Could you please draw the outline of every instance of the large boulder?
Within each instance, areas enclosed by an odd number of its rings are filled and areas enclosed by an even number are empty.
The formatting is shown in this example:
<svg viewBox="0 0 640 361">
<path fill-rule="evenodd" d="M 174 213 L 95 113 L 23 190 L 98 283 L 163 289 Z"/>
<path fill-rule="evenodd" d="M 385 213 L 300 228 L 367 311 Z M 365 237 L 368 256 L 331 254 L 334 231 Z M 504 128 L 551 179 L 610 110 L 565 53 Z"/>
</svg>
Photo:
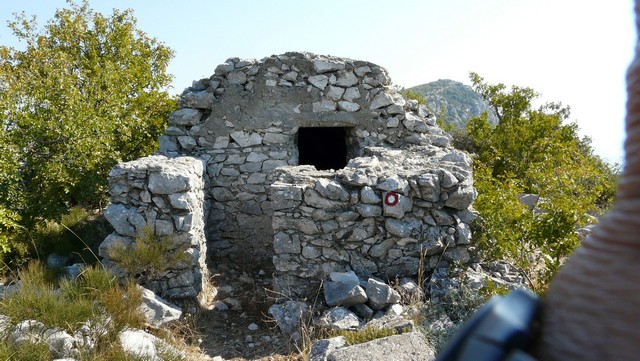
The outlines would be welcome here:
<svg viewBox="0 0 640 361">
<path fill-rule="evenodd" d="M 403 334 L 396 335 L 374 340 L 364 343 L 346 347 L 340 347 L 329 353 L 325 360 L 330 361 L 386 361 L 390 360 L 399 361 L 413 361 L 417 360 L 426 361 L 430 361 L 435 359 L 435 352 L 427 343 L 423 335 L 416 332 L 411 332 Z"/>
</svg>

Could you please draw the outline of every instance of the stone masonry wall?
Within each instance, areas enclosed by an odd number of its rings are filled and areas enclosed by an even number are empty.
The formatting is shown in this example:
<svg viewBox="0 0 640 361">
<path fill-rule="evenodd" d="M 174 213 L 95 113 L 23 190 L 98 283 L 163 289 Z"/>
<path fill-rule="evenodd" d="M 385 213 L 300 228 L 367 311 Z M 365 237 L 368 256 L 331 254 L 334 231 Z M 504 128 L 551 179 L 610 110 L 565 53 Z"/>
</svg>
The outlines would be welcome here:
<svg viewBox="0 0 640 361">
<path fill-rule="evenodd" d="M 320 172 L 311 167 L 282 168 L 278 170 L 278 180 L 271 186 L 271 199 L 273 203 L 274 254 L 273 261 L 276 270 L 274 284 L 277 292 L 289 298 L 307 298 L 320 288 L 321 281 L 334 271 L 342 272 L 352 270 L 363 278 L 374 276 L 389 279 L 416 275 L 421 266 L 426 272 L 449 262 L 465 263 L 469 261 L 468 247 L 471 237 L 469 225 L 474 216 L 468 208 L 476 197 L 469 166 L 470 159 L 461 152 L 449 152 L 434 146 L 412 147 L 401 150 L 370 148 L 365 150 L 368 156 L 354 159 L 344 169 L 333 172 Z"/>
<path fill-rule="evenodd" d="M 113 225 L 115 232 L 108 236 L 100 246 L 99 253 L 103 258 L 103 263 L 119 274 L 125 272 L 113 261 L 109 249 L 118 243 L 126 248 L 132 245 L 145 227 L 151 227 L 156 237 L 170 237 L 174 250 L 186 248 L 183 260 L 162 272 L 146 286 L 162 296 L 174 299 L 195 299 L 203 289 L 203 282 L 207 274 L 207 268 L 205 262 L 207 246 L 204 231 L 204 166 L 202 161 L 191 157 L 168 158 L 164 156 L 156 155 L 117 165 L 109 174 L 111 204 L 105 209 L 105 217 Z M 177 256 L 172 253 L 170 257 Z"/>
<path fill-rule="evenodd" d="M 435 124 L 435 117 L 416 102 L 404 99 L 392 85 L 385 69 L 368 62 L 304 53 L 287 53 L 258 61 L 232 58 L 217 67 L 211 77 L 197 81 L 181 95 L 178 110 L 171 115 L 166 133 L 160 140 L 160 153 L 170 156 L 195 155 L 206 162 L 206 224 L 211 256 L 228 258 L 252 264 L 271 261 L 273 237 L 272 220 L 273 211 L 269 187 L 276 180 L 274 170 L 278 167 L 299 165 L 297 134 L 300 127 L 345 127 L 349 159 L 361 156 L 367 146 L 381 146 L 397 148 L 409 144 L 447 147 L 450 139 Z"/>
<path fill-rule="evenodd" d="M 475 198 L 469 156 L 450 147 L 450 137 L 437 126 L 434 115 L 414 100 L 407 100 L 396 90 L 384 69 L 368 62 L 298 52 L 271 56 L 258 61 L 232 58 L 215 68 L 215 75 L 195 82 L 180 95 L 179 109 L 170 115 L 168 128 L 160 139 L 160 154 L 119 165 L 110 173 L 111 204 L 105 214 L 117 231 L 106 239 L 100 249 L 106 264 L 117 268 L 106 249 L 117 242 L 128 245 L 146 224 L 152 226 L 157 236 L 170 236 L 179 244 L 189 244 L 189 261 L 162 274 L 150 287 L 161 294 L 174 298 L 195 297 L 202 290 L 207 256 L 214 262 L 224 258 L 247 267 L 263 267 L 273 263 L 275 289 L 290 297 L 304 297 L 312 293 L 330 272 L 353 270 L 361 276 L 393 277 L 417 274 L 419 266 L 432 270 L 438 262 L 468 262 L 469 224 L 474 215 L 468 209 Z M 328 154 L 341 143 L 346 147 L 345 168 L 319 171 L 311 165 L 299 165 L 304 144 L 301 128 L 314 140 L 324 140 L 314 128 L 337 128 L 345 137 L 314 146 Z"/>
</svg>

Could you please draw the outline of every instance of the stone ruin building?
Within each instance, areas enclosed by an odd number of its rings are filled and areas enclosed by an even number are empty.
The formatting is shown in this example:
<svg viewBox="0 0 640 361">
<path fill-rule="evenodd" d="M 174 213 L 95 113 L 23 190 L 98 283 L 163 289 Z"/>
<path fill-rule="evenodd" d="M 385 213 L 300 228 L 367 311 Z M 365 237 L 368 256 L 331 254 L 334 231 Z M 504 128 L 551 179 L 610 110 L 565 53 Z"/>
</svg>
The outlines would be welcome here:
<svg viewBox="0 0 640 361">
<path fill-rule="evenodd" d="M 475 215 L 468 209 L 476 197 L 468 155 L 450 147 L 450 137 L 437 126 L 434 115 L 415 101 L 405 99 L 392 84 L 386 70 L 369 62 L 305 53 L 292 52 L 255 61 L 232 58 L 217 67 L 213 76 L 195 82 L 180 95 L 179 108 L 171 115 L 158 154 L 117 165 L 110 174 L 110 205 L 104 213 L 116 230 L 101 244 L 100 253 L 106 264 L 118 269 L 108 250 L 115 244 L 130 245 L 146 224 L 159 236 L 169 236 L 189 257 L 161 275 L 149 285 L 156 292 L 174 299 L 196 297 L 202 290 L 208 264 L 225 261 L 244 264 L 247 268 L 273 263 L 275 290 L 289 297 L 305 297 L 312 293 L 330 272 L 352 270 L 360 276 L 396 277 L 416 275 L 421 266 L 428 272 L 443 262 L 469 262 L 470 222 Z"/>
</svg>

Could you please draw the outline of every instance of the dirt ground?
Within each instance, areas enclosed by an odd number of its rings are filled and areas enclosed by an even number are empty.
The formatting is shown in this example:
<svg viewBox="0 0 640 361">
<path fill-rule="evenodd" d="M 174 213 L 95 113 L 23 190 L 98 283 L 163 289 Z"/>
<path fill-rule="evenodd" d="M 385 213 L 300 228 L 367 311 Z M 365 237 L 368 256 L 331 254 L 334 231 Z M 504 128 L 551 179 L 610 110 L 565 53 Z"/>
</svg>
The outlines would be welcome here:
<svg viewBox="0 0 640 361">
<path fill-rule="evenodd" d="M 226 360 L 303 360 L 301 354 L 289 340 L 281 334 L 277 326 L 268 313 L 268 309 L 274 302 L 274 296 L 271 291 L 272 269 L 255 265 L 248 271 L 240 270 L 239 266 L 222 264 L 210 270 L 212 284 L 217 290 L 217 294 L 214 299 L 207 307 L 196 314 L 194 324 L 201 340 L 200 348 L 210 357 L 219 356 Z"/>
</svg>

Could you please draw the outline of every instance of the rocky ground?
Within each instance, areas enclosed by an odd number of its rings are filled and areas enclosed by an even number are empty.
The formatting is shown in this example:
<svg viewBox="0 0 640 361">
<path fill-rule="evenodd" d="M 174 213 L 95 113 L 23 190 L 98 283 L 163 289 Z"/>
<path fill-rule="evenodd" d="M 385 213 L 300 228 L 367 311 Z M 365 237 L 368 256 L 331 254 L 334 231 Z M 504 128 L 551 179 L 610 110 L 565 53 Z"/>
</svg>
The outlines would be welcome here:
<svg viewBox="0 0 640 361">
<path fill-rule="evenodd" d="M 211 280 L 217 291 L 213 301 L 196 314 L 190 327 L 194 338 L 201 340 L 200 348 L 207 356 L 216 360 L 304 360 L 304 353 L 283 335 L 268 311 L 269 307 L 276 302 L 277 295 L 271 291 L 272 271 L 269 265 L 237 265 L 219 264 L 211 270 Z M 455 281 L 461 279 L 460 272 L 464 272 L 467 286 L 477 290 L 486 285 L 487 279 L 491 279 L 496 284 L 511 289 L 525 286 L 524 281 L 511 266 L 503 262 L 487 264 L 456 270 L 453 275 L 445 269 L 441 269 L 430 280 L 428 289 L 432 298 L 440 298 L 452 290 L 461 286 Z M 445 329 L 453 326 L 451 319 L 447 316 Z M 448 330 L 438 330 L 444 334 L 448 334 Z"/>
<path fill-rule="evenodd" d="M 201 310 L 195 318 L 194 325 L 202 341 L 200 348 L 208 355 L 212 357 L 219 356 L 226 360 L 291 360 L 302 359 L 299 353 L 279 331 L 276 324 L 271 320 L 267 310 L 274 302 L 275 296 L 270 292 L 272 279 L 270 268 L 253 266 L 250 271 L 242 271 L 239 266 L 222 264 L 211 270 L 213 284 L 217 289 L 217 294 L 214 301 L 205 309 Z"/>
</svg>

